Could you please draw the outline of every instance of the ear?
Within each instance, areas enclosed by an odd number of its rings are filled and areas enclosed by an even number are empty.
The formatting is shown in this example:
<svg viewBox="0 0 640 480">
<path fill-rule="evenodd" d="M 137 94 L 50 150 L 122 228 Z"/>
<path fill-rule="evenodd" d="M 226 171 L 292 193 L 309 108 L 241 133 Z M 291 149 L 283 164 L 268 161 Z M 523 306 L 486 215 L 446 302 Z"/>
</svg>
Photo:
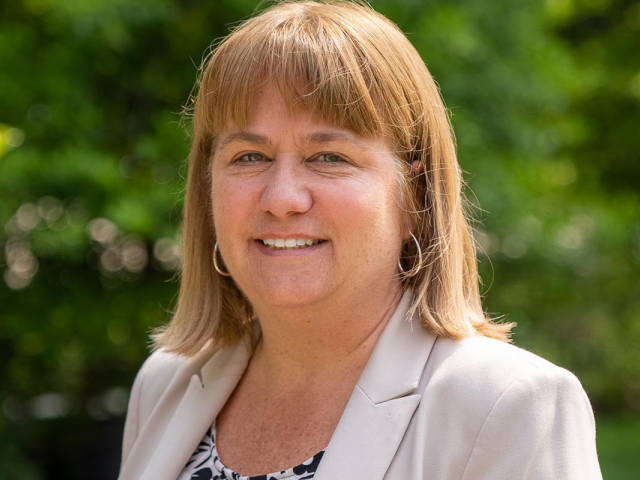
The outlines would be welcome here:
<svg viewBox="0 0 640 480">
<path fill-rule="evenodd" d="M 414 230 L 413 220 L 413 216 L 409 213 L 403 212 L 402 231 L 402 236 L 403 244 L 411 239 L 410 233 Z"/>
</svg>

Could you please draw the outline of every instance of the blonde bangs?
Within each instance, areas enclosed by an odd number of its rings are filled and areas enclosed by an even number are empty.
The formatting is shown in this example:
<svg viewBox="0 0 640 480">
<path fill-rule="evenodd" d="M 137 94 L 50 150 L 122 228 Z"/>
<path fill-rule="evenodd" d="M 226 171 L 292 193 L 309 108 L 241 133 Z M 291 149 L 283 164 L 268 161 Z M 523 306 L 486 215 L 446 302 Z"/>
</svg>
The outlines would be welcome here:
<svg viewBox="0 0 640 480">
<path fill-rule="evenodd" d="M 398 27 L 367 6 L 367 16 L 363 16 L 363 7 L 344 3 L 282 2 L 274 9 L 268 10 L 242 24 L 222 42 L 204 65 L 202 79 L 196 101 L 196 125 L 216 137 L 231 124 L 240 130 L 247 126 L 255 93 L 265 84 L 276 85 L 291 111 L 302 107 L 317 119 L 342 128 L 347 128 L 362 136 L 382 135 L 389 132 L 388 127 L 413 121 L 397 109 L 399 105 L 406 105 L 406 95 L 401 91 L 408 79 L 398 77 L 398 73 L 374 44 L 378 43 L 389 44 L 407 40 L 398 29 L 399 38 L 391 34 Z M 356 19 L 361 28 L 357 31 L 348 28 Z"/>
</svg>

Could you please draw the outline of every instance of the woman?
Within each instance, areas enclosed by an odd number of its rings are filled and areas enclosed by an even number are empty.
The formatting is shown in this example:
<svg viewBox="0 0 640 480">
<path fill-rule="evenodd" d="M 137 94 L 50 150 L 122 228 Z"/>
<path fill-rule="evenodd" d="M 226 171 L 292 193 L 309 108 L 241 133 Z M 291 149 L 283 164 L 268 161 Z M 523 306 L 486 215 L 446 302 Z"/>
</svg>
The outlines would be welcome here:
<svg viewBox="0 0 640 480">
<path fill-rule="evenodd" d="M 121 479 L 167 480 L 182 479 L 434 479 L 600 479 L 593 414 L 584 390 L 573 374 L 507 342 L 512 324 L 493 322 L 482 313 L 473 238 L 463 210 L 462 181 L 447 113 L 434 82 L 417 52 L 395 25 L 366 6 L 350 3 L 284 2 L 241 25 L 217 47 L 204 66 L 193 111 L 193 134 L 183 226 L 184 256 L 179 302 L 171 323 L 154 334 L 155 351 L 143 365 L 133 385 L 125 429 Z"/>
</svg>

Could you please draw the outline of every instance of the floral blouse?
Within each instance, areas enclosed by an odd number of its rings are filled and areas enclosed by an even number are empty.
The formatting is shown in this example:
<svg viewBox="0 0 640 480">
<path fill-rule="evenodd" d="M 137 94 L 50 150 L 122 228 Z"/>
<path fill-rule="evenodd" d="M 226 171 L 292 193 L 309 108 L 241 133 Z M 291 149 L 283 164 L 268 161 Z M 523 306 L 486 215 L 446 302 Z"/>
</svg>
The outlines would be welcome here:
<svg viewBox="0 0 640 480">
<path fill-rule="evenodd" d="M 215 435 L 215 420 L 185 466 L 177 480 L 278 480 L 282 479 L 291 480 L 307 480 L 313 478 L 326 449 L 324 449 L 300 464 L 289 469 L 268 474 L 248 477 L 235 472 L 227 467 L 221 462 L 216 448 Z"/>
</svg>

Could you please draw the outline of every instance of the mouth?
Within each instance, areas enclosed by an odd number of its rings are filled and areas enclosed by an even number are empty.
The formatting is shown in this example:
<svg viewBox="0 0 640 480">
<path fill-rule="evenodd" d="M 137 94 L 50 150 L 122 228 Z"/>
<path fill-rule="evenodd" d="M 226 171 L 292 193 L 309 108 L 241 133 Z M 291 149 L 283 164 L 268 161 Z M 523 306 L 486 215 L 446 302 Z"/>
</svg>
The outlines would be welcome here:
<svg viewBox="0 0 640 480">
<path fill-rule="evenodd" d="M 286 239 L 278 238 L 266 238 L 262 239 L 257 239 L 256 241 L 268 248 L 274 250 L 291 250 L 304 249 L 312 247 L 325 242 L 326 240 L 306 238 L 290 238 Z"/>
</svg>

